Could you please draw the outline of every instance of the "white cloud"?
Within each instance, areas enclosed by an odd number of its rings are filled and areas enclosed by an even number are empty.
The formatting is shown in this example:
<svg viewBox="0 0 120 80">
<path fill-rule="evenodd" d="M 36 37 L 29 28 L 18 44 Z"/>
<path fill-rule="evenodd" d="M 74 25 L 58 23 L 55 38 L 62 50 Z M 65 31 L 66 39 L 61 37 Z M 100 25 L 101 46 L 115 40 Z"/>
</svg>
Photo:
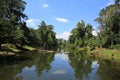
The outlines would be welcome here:
<svg viewBox="0 0 120 80">
<path fill-rule="evenodd" d="M 56 56 L 61 58 L 63 60 L 68 60 L 69 59 L 67 54 L 64 54 L 64 52 L 61 54 L 56 54 Z"/>
<path fill-rule="evenodd" d="M 62 69 L 61 70 L 57 70 L 52 73 L 55 75 L 62 75 L 67 73 L 67 71 Z"/>
<path fill-rule="evenodd" d="M 93 30 L 92 33 L 94 36 L 97 36 L 97 31 L 95 30 Z"/>
<path fill-rule="evenodd" d="M 55 36 L 59 39 L 63 38 L 61 39 L 67 40 L 68 40 L 68 39 L 71 34 L 70 32 L 64 32 L 61 34 Z"/>
<path fill-rule="evenodd" d="M 43 4 L 43 8 L 48 8 L 50 6 L 47 4 Z"/>
<path fill-rule="evenodd" d="M 107 6 L 113 4 L 114 4 L 114 0 L 110 0 L 110 1 L 107 5 Z"/>
<path fill-rule="evenodd" d="M 24 69 L 27 70 L 32 71 L 36 70 L 36 67 L 34 66 L 30 67 L 30 68 L 26 66 Z"/>
<path fill-rule="evenodd" d="M 56 17 L 55 20 L 57 21 L 66 23 L 70 21 L 68 19 Z"/>
<path fill-rule="evenodd" d="M 98 61 L 96 61 L 92 62 L 92 65 L 91 65 L 93 69 L 98 68 L 99 68 L 99 66 Z"/>
<path fill-rule="evenodd" d="M 36 27 L 36 23 L 41 21 L 37 19 L 28 19 L 27 21 L 26 19 L 27 26 L 30 27 L 35 28 Z"/>
</svg>

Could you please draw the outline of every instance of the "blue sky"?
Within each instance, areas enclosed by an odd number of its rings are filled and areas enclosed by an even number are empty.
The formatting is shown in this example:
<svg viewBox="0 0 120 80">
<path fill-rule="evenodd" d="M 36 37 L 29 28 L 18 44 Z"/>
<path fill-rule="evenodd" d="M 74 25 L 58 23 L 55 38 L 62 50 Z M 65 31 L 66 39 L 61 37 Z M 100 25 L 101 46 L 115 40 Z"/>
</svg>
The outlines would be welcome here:
<svg viewBox="0 0 120 80">
<path fill-rule="evenodd" d="M 108 5 L 113 3 L 113 0 L 88 0 L 90 1 L 86 0 L 34 0 L 36 1 L 30 0 L 25 0 L 27 3 L 26 7 L 25 14 L 28 15 L 29 19 L 26 21 L 28 26 L 34 28 L 38 28 L 38 26 L 43 19 L 46 23 L 46 24 L 50 24 L 54 26 L 54 30 L 57 34 L 58 39 L 59 38 L 62 38 L 67 39 L 68 37 L 69 34 L 70 36 L 70 31 L 74 28 L 76 27 L 77 22 L 82 21 L 80 20 L 84 20 L 86 23 L 90 23 L 93 27 L 94 28 L 95 28 L 99 25 L 95 22 L 94 23 L 94 19 L 97 18 L 100 10 Z"/>
</svg>

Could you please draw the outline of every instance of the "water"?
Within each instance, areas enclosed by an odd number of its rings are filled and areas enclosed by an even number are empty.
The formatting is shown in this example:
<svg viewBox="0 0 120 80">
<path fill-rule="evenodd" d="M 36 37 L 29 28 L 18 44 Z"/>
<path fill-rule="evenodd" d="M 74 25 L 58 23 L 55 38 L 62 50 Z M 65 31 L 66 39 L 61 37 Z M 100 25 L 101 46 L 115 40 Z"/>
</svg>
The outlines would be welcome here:
<svg viewBox="0 0 120 80">
<path fill-rule="evenodd" d="M 113 63 L 112 61 L 96 59 L 85 56 L 77 53 L 65 54 L 62 52 L 54 54 L 49 54 L 51 53 L 45 54 L 41 54 L 37 52 L 34 52 L 34 54 L 27 54 L 20 56 L 13 56 L 9 57 L 5 56 L 6 57 L 0 57 L 0 80 L 120 80 L 120 67 L 117 63 Z"/>
</svg>

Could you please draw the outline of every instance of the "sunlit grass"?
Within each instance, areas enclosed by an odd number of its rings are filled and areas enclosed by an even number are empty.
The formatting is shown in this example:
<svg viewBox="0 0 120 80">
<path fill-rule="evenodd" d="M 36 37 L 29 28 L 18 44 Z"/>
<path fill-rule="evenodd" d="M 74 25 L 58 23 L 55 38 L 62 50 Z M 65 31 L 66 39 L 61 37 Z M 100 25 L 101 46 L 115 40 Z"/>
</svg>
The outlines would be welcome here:
<svg viewBox="0 0 120 80">
<path fill-rule="evenodd" d="M 89 52 L 89 53 L 94 55 L 100 58 L 105 59 L 111 59 L 109 60 L 113 59 L 116 60 L 120 60 L 120 50 L 112 49 L 107 49 L 101 48 L 103 49 L 98 48 L 97 49 L 90 51 Z"/>
<path fill-rule="evenodd" d="M 36 48 L 26 45 L 22 47 L 26 49 L 27 49 L 31 51 L 36 50 Z"/>
<path fill-rule="evenodd" d="M 20 52 L 20 50 L 16 48 L 16 46 L 12 44 L 2 44 L 2 47 L 4 51 L 16 52 Z M 26 49 L 27 49 L 31 51 L 36 49 L 36 48 L 26 45 L 22 47 Z"/>
<path fill-rule="evenodd" d="M 16 45 L 10 44 L 2 44 L 3 50 L 6 51 L 15 52 L 19 52 L 21 50 L 19 50 L 14 46 Z"/>
</svg>

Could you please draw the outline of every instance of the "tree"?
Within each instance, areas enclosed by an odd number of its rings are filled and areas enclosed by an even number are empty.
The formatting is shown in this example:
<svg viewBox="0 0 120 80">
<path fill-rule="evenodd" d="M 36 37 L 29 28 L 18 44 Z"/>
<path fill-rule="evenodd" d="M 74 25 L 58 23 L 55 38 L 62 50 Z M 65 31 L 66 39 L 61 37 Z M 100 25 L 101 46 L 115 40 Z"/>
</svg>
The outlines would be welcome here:
<svg viewBox="0 0 120 80">
<path fill-rule="evenodd" d="M 19 28 L 21 28 L 21 24 L 22 20 L 27 19 L 27 16 L 22 12 L 26 9 L 25 8 L 26 3 L 22 0 L 0 0 L 0 28 L 1 26 L 0 33 L 0 47 L 1 49 L 1 44 L 4 43 L 12 43 L 16 42 L 15 40 L 20 38 L 23 37 L 23 31 Z"/>
<path fill-rule="evenodd" d="M 38 34 L 40 42 L 40 47 L 41 45 L 43 49 L 52 49 L 57 48 L 57 40 L 55 36 L 56 34 L 53 30 L 53 26 L 51 25 L 46 25 L 46 24 L 43 20 L 39 26 L 38 33 Z"/>
<path fill-rule="evenodd" d="M 74 44 L 76 40 L 81 40 L 83 42 L 78 46 L 84 46 L 85 32 L 85 22 L 83 21 L 81 21 L 77 23 L 77 27 L 72 30 L 71 33 L 72 34 L 69 38 L 69 42 Z"/>
<path fill-rule="evenodd" d="M 85 29 L 86 39 L 87 40 L 88 40 L 93 37 L 92 32 L 92 25 L 91 24 L 87 24 Z"/>
<path fill-rule="evenodd" d="M 115 2 L 115 4 L 120 4 L 120 0 L 114 0 Z"/>
<path fill-rule="evenodd" d="M 72 30 L 71 32 L 72 36 L 71 34 L 69 38 L 69 43 L 72 44 L 76 44 L 74 45 L 83 47 L 86 45 L 86 41 L 90 39 L 93 35 L 92 34 L 92 25 L 91 24 L 87 24 L 87 26 L 83 20 L 77 23 L 77 27 Z"/>
<path fill-rule="evenodd" d="M 110 5 L 100 11 L 99 17 L 94 20 L 96 21 L 100 24 L 99 27 L 100 31 L 99 35 L 102 35 L 103 33 L 102 34 L 103 30 L 105 35 L 107 36 L 105 37 L 101 37 L 103 38 L 107 38 L 107 40 L 104 45 L 104 46 L 108 46 L 106 47 L 111 46 L 117 44 L 119 44 L 119 40 L 118 42 L 120 35 L 120 17 L 119 19 L 120 15 L 120 0 L 115 0 L 115 4 Z"/>
</svg>

